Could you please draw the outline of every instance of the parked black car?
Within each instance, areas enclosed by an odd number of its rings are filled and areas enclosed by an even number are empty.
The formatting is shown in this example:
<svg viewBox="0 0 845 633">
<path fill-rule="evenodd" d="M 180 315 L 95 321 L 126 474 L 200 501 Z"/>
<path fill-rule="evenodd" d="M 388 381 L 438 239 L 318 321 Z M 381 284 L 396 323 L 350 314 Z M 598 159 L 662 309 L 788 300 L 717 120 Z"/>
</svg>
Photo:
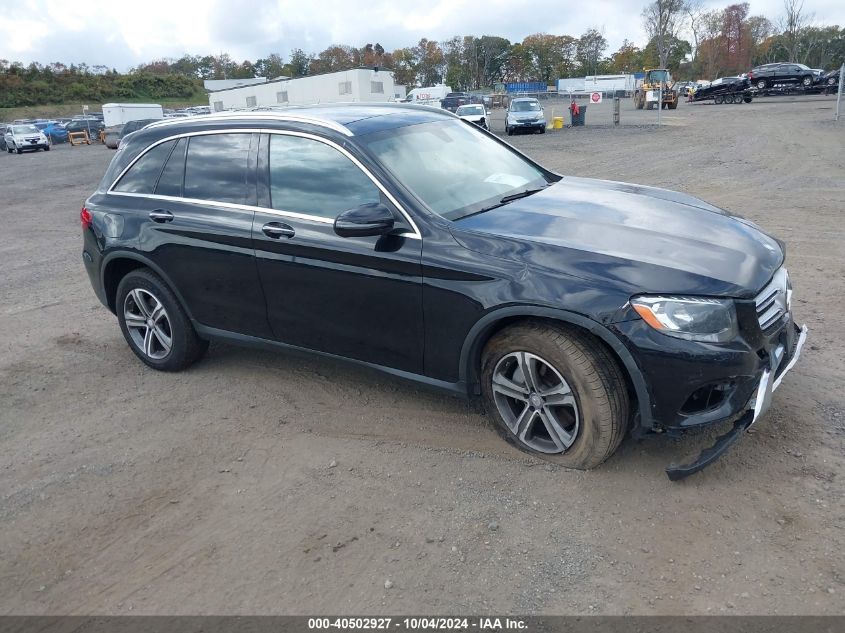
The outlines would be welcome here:
<svg viewBox="0 0 845 633">
<path fill-rule="evenodd" d="M 708 464 L 769 407 L 774 389 L 797 360 L 806 332 L 792 324 L 791 289 L 782 245 L 755 225 L 688 195 L 639 185 L 561 176 L 549 171 L 488 132 L 441 111 L 401 105 L 350 105 L 224 114 L 155 123 L 125 138 L 100 184 L 81 210 L 84 264 L 98 298 L 114 313 L 131 351 L 152 368 L 169 371 L 184 369 L 202 357 L 212 339 L 276 348 L 292 348 L 352 361 L 464 395 L 481 394 L 500 433 L 519 448 L 569 467 L 594 468 L 610 456 L 627 433 L 674 432 L 737 419 L 728 439 L 690 465 L 669 469 L 670 477 L 684 476 Z"/>
<path fill-rule="evenodd" d="M 105 128 L 103 121 L 93 117 L 85 119 L 74 119 L 65 124 L 65 128 L 69 133 L 87 131 L 91 140 L 98 138 L 100 133 Z"/>
<path fill-rule="evenodd" d="M 441 100 L 441 107 L 444 109 L 454 113 L 459 106 L 474 102 L 472 96 L 466 93 L 454 92 L 452 93 L 448 93 L 445 98 Z"/>
<path fill-rule="evenodd" d="M 749 103 L 753 100 L 753 96 L 748 79 L 740 77 L 724 77 L 715 80 L 708 85 L 697 88 L 691 93 L 691 101 L 695 102 L 704 101 L 712 99 L 716 105 L 725 103 L 732 104 Z"/>
<path fill-rule="evenodd" d="M 812 86 L 823 71 L 812 69 L 803 64 L 791 63 L 773 63 L 756 67 L 747 74 L 753 86 L 761 90 L 780 84 L 790 84 L 802 86 L 806 88 Z"/>
<path fill-rule="evenodd" d="M 838 85 L 840 76 L 840 69 L 838 68 L 833 70 L 825 72 L 824 74 L 819 77 L 818 82 L 821 85 L 825 87 L 832 87 Z"/>
</svg>

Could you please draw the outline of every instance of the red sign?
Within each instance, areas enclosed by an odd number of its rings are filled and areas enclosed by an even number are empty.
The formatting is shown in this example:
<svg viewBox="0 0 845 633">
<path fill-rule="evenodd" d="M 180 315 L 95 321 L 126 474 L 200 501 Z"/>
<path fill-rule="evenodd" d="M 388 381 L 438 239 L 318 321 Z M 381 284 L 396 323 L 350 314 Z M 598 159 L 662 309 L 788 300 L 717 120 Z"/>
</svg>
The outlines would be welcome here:
<svg viewBox="0 0 845 633">
<path fill-rule="evenodd" d="M 593 92 L 590 97 L 591 103 L 597 104 L 602 102 L 602 93 L 598 92 Z"/>
</svg>

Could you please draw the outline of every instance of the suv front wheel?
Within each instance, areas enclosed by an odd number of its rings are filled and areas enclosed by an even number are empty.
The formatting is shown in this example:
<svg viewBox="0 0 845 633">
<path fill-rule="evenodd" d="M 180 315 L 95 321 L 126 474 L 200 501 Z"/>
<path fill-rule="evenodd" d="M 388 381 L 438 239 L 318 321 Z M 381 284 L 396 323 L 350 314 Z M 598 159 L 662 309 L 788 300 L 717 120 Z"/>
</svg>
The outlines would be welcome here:
<svg viewBox="0 0 845 633">
<path fill-rule="evenodd" d="M 201 358 L 208 348 L 208 342 L 198 337 L 187 315 L 170 289 L 159 276 L 147 269 L 138 269 L 127 274 L 118 285 L 115 306 L 119 323 L 125 339 L 134 353 L 146 364 L 155 369 L 165 371 L 178 371 L 189 366 Z"/>
<path fill-rule="evenodd" d="M 616 361 L 599 341 L 570 327 L 539 323 L 527 323 L 505 329 L 494 337 L 485 348 L 482 359 L 482 391 L 487 409 L 504 439 L 522 450 L 570 468 L 589 469 L 599 465 L 615 452 L 622 440 L 628 423 L 629 399 L 625 381 Z"/>
</svg>

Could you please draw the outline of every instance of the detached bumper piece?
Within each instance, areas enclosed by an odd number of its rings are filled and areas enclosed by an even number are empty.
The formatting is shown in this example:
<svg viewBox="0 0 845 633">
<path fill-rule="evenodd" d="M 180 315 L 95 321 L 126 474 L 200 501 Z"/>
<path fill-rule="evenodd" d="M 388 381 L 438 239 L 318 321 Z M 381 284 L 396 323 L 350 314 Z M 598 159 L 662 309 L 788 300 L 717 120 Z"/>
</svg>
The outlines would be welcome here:
<svg viewBox="0 0 845 633">
<path fill-rule="evenodd" d="M 715 461 L 729 449 L 742 435 L 750 427 L 766 412 L 771 403 L 773 392 L 779 387 L 784 376 L 793 368 L 799 357 L 807 336 L 807 326 L 799 328 L 795 327 L 798 338 L 791 356 L 785 366 L 781 366 L 786 354 L 785 346 L 778 346 L 771 355 L 771 367 L 763 372 L 755 396 L 749 404 L 749 408 L 740 418 L 735 421 L 732 430 L 718 437 L 713 445 L 703 450 L 694 461 L 686 464 L 671 464 L 664 470 L 671 481 L 676 481 L 698 472 Z"/>
</svg>

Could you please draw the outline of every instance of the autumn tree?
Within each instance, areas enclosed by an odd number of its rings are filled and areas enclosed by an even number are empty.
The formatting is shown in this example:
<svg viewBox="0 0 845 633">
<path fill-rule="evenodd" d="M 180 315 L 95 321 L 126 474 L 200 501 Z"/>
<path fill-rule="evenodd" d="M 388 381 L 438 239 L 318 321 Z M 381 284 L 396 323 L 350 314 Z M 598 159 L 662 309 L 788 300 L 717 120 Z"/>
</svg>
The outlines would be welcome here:
<svg viewBox="0 0 845 633">
<path fill-rule="evenodd" d="M 633 73 L 642 70 L 644 65 L 643 58 L 643 51 L 628 40 L 626 38 L 619 49 L 611 55 L 610 71 L 617 73 Z"/>
<path fill-rule="evenodd" d="M 421 86 L 431 86 L 442 82 L 444 73 L 444 58 L 443 51 L 437 42 L 426 38 L 422 38 L 417 45 L 412 49 L 416 64 L 416 70 L 417 80 Z"/>
<path fill-rule="evenodd" d="M 682 41 L 679 36 L 684 23 L 686 11 L 686 0 L 654 0 L 643 9 L 642 16 L 643 24 L 650 39 L 655 39 L 659 67 L 663 68 L 667 67 L 669 57 L 672 53 L 671 46 L 673 42 Z"/>
<path fill-rule="evenodd" d="M 581 71 L 586 75 L 593 75 L 598 74 L 599 68 L 599 62 L 602 58 L 607 47 L 607 40 L 597 29 L 590 29 L 581 36 L 577 43 L 577 59 L 581 66 Z"/>
<path fill-rule="evenodd" d="M 784 7 L 785 13 L 780 21 L 783 35 L 782 41 L 788 57 L 788 61 L 793 62 L 798 61 L 799 47 L 801 38 L 800 37 L 802 31 L 808 24 L 811 18 L 804 10 L 804 0 L 784 0 Z"/>
</svg>

